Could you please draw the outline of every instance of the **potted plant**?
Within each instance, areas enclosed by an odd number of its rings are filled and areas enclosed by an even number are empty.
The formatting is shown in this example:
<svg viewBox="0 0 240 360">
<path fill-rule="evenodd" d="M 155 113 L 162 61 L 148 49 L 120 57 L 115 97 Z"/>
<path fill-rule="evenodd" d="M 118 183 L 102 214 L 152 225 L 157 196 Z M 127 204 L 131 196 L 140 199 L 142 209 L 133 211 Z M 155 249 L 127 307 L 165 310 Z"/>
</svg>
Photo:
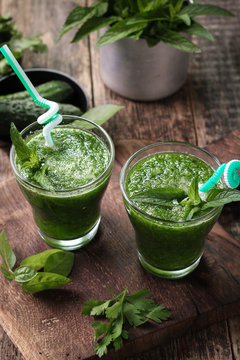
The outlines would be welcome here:
<svg viewBox="0 0 240 360">
<path fill-rule="evenodd" d="M 60 33 L 59 38 L 68 31 L 80 25 L 72 41 L 77 42 L 95 30 L 102 30 L 95 47 L 100 49 L 100 75 L 107 86 L 122 96 L 136 100 L 154 100 L 168 96 L 178 90 L 183 84 L 186 78 L 188 65 L 188 53 L 198 53 L 202 50 L 191 41 L 191 35 L 197 35 L 213 42 L 213 37 L 210 32 L 196 21 L 195 17 L 201 15 L 219 15 L 232 16 L 233 14 L 227 10 L 211 4 L 196 4 L 191 1 L 177 0 L 98 0 L 88 7 L 77 6 L 68 16 Z"/>
</svg>

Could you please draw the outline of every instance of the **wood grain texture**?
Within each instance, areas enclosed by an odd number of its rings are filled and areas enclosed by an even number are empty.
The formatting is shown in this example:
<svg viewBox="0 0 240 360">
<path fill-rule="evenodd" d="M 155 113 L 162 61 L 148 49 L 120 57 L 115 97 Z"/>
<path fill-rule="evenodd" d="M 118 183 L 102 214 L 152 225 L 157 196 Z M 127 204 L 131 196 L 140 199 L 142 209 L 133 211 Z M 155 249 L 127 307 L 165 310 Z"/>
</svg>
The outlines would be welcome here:
<svg viewBox="0 0 240 360">
<path fill-rule="evenodd" d="M 130 331 L 129 340 L 118 353 L 110 352 L 106 359 L 121 359 L 130 355 L 144 351 L 164 342 L 171 337 L 178 336 L 190 329 L 197 329 L 234 315 L 240 315 L 240 274 L 238 264 L 240 252 L 240 244 L 227 234 L 220 225 L 216 225 L 208 237 L 205 253 L 198 269 L 187 278 L 177 281 L 162 280 L 154 277 L 143 270 L 137 260 L 133 230 L 127 217 L 123 204 L 119 187 L 119 174 L 122 166 L 131 152 L 144 145 L 147 141 L 135 140 L 126 140 L 116 146 L 116 159 L 112 177 L 102 205 L 102 221 L 99 232 L 94 241 L 75 253 L 75 264 L 71 277 L 73 281 L 69 285 L 57 290 L 48 291 L 34 295 L 24 294 L 15 283 L 10 283 L 2 278 L 2 291 L 0 295 L 0 324 L 26 359 L 66 359 L 73 360 L 78 358 L 85 359 L 95 358 L 93 350 L 93 337 L 91 325 L 92 319 L 82 316 L 80 312 L 84 302 L 89 298 L 105 299 L 108 295 L 104 289 L 103 283 L 117 293 L 127 286 L 130 292 L 146 287 L 152 290 L 156 301 L 165 304 L 172 313 L 171 320 L 161 325 L 150 325 Z M 1 188 L 1 196 L 2 204 L 8 204 L 0 207 L 0 218 L 19 261 L 29 255 L 42 251 L 48 247 L 40 239 L 36 231 L 30 209 L 17 186 L 14 178 L 10 176 L 7 183 L 3 182 Z M 8 174 L 9 163 L 5 163 L 6 174 Z M 221 148 L 220 142 L 214 146 Z"/>
</svg>

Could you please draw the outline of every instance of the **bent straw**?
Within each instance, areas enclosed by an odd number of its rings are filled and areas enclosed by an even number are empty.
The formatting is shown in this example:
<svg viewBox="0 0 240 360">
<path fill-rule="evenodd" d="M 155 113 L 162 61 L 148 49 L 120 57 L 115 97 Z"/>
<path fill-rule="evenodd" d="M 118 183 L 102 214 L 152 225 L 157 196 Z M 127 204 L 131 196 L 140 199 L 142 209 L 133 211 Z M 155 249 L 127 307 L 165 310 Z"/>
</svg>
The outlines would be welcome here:
<svg viewBox="0 0 240 360">
<path fill-rule="evenodd" d="M 238 160 L 232 160 L 227 163 L 225 163 L 219 166 L 219 167 L 214 173 L 199 189 L 200 192 L 206 192 L 216 184 L 220 179 L 222 175 L 224 176 L 224 180 L 226 184 L 228 187 L 233 189 L 238 187 L 240 182 L 239 179 L 239 175 L 237 171 L 238 170 L 240 170 L 240 161 Z"/>
<path fill-rule="evenodd" d="M 41 106 L 48 108 L 47 112 L 38 117 L 37 122 L 40 124 L 47 124 L 43 129 L 43 134 L 45 139 L 46 145 L 53 146 L 54 142 L 50 131 L 62 121 L 62 116 L 59 114 L 57 114 L 59 107 L 57 103 L 43 98 L 39 94 L 19 64 L 10 50 L 7 45 L 3 45 L 5 46 L 0 47 L 0 50 L 2 54 L 6 59 L 30 95 L 34 101 L 36 103 Z"/>
</svg>

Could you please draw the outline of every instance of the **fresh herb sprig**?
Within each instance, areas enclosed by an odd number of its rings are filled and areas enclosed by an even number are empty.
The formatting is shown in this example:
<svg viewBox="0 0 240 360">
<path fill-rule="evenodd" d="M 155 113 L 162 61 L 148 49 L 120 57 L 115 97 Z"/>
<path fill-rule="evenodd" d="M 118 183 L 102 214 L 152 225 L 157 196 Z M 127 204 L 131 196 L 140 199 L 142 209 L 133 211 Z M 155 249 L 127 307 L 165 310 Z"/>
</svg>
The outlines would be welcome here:
<svg viewBox="0 0 240 360">
<path fill-rule="evenodd" d="M 16 59 L 20 60 L 22 56 L 24 51 L 27 49 L 34 52 L 47 52 L 47 46 L 43 43 L 41 39 L 39 38 L 41 34 L 37 33 L 29 37 L 24 37 L 22 33 L 18 30 L 14 21 L 9 12 L 4 16 L 0 16 L 0 44 L 7 44 L 13 53 Z M 0 75 L 3 75 L 10 71 L 11 68 L 7 60 L 0 54 Z"/>
<path fill-rule="evenodd" d="M 101 357 L 105 354 L 107 354 L 108 346 L 113 345 L 115 351 L 119 350 L 122 346 L 125 339 L 128 339 L 128 332 L 125 327 L 128 323 L 131 326 L 139 326 L 150 320 L 159 323 L 163 321 L 168 320 L 170 316 L 170 312 L 166 310 L 164 305 L 158 305 L 153 300 L 148 298 L 152 293 L 150 290 L 143 289 L 132 294 L 127 294 L 127 287 L 119 294 L 114 294 L 108 289 L 111 293 L 113 297 L 110 299 L 104 301 L 100 301 L 91 299 L 85 302 L 85 306 L 82 311 L 82 314 L 96 317 L 101 316 L 106 318 L 108 322 L 95 321 L 92 325 L 95 330 L 94 333 L 94 340 L 98 342 L 94 349 L 99 357 Z"/>
<path fill-rule="evenodd" d="M 150 1 L 142 0 L 97 0 L 91 5 L 87 7 L 78 6 L 68 15 L 60 33 L 59 39 L 68 31 L 76 27 L 81 26 L 77 31 L 72 42 L 76 42 L 87 36 L 92 32 L 108 26 L 108 30 L 98 39 L 96 46 L 97 48 L 114 42 L 126 37 L 129 37 L 137 40 L 141 38 L 146 40 L 150 48 L 161 41 L 173 47 L 183 51 L 194 53 L 201 52 L 200 48 L 186 37 L 182 35 L 184 33 L 199 36 L 208 40 L 213 41 L 213 37 L 210 32 L 196 21 L 195 17 L 202 15 L 217 15 L 234 16 L 231 12 L 215 5 L 191 3 L 183 0 L 154 0 Z"/>
<path fill-rule="evenodd" d="M 10 281 L 14 280 L 20 285 L 25 292 L 30 293 L 35 293 L 44 290 L 51 289 L 62 286 L 69 283 L 71 279 L 67 277 L 70 273 L 74 262 L 74 254 L 70 252 L 54 249 L 47 250 L 38 254 L 28 257 L 21 262 L 20 266 L 14 269 L 16 262 L 16 256 L 11 248 L 5 231 L 3 230 L 0 234 L 0 253 L 5 263 L 1 263 L 1 271 L 6 279 Z"/>
<path fill-rule="evenodd" d="M 198 215 L 202 211 L 209 209 L 215 208 L 229 203 L 234 202 L 240 201 L 240 191 L 233 189 L 228 189 L 224 188 L 220 189 L 210 189 L 206 194 L 204 199 L 200 197 L 199 190 L 199 185 L 197 177 L 192 180 L 187 194 L 184 193 L 184 191 L 178 188 L 166 187 L 149 190 L 142 192 L 131 197 L 132 202 L 136 202 L 145 203 L 151 205 L 167 206 L 168 207 L 180 206 L 185 208 L 185 212 L 183 220 L 189 220 Z"/>
</svg>

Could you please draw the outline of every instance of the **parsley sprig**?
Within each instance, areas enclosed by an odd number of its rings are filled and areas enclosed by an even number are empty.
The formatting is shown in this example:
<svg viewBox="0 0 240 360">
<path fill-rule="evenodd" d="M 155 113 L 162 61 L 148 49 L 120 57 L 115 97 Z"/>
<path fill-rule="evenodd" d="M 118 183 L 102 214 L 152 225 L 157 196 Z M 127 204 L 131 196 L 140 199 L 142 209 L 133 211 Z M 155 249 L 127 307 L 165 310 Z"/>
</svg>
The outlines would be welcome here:
<svg viewBox="0 0 240 360">
<path fill-rule="evenodd" d="M 47 250 L 35 255 L 28 257 L 21 262 L 19 267 L 14 269 L 16 262 L 16 256 L 11 248 L 5 231 L 3 230 L 0 234 L 0 254 L 5 262 L 1 264 L 1 271 L 5 278 L 11 282 L 13 280 L 20 285 L 25 292 L 34 293 L 44 290 L 51 289 L 64 285 L 70 282 L 70 278 L 67 277 L 71 271 L 74 261 L 74 254 L 70 252 L 54 249 Z"/>
<path fill-rule="evenodd" d="M 166 187 L 153 189 L 141 192 L 141 193 L 133 195 L 130 199 L 134 202 L 144 203 L 155 206 L 165 206 L 170 207 L 179 206 L 184 207 L 185 211 L 183 220 L 189 220 L 200 215 L 202 211 L 208 210 L 233 202 L 240 201 L 240 191 L 235 189 L 230 189 L 224 188 L 220 189 L 214 188 L 209 190 L 204 197 L 200 197 L 199 190 L 199 184 L 196 176 L 192 181 L 188 190 L 187 194 L 182 190 L 178 188 Z"/>
<path fill-rule="evenodd" d="M 102 316 L 109 320 L 107 322 L 95 321 L 92 325 L 95 330 L 94 333 L 94 340 L 98 342 L 94 349 L 99 357 L 101 357 L 105 354 L 107 354 L 108 346 L 112 344 L 116 352 L 121 348 L 125 339 L 128 339 L 128 332 L 125 327 L 128 323 L 131 326 L 139 326 L 150 320 L 160 323 L 170 318 L 170 312 L 166 310 L 164 305 L 157 305 L 152 299 L 148 298 L 153 293 L 145 288 L 132 294 L 127 294 L 127 287 L 119 294 L 114 294 L 108 289 L 111 293 L 113 297 L 105 301 L 100 301 L 91 299 L 85 302 L 85 305 L 82 311 L 82 314 L 98 317 L 98 316 Z"/>
</svg>

